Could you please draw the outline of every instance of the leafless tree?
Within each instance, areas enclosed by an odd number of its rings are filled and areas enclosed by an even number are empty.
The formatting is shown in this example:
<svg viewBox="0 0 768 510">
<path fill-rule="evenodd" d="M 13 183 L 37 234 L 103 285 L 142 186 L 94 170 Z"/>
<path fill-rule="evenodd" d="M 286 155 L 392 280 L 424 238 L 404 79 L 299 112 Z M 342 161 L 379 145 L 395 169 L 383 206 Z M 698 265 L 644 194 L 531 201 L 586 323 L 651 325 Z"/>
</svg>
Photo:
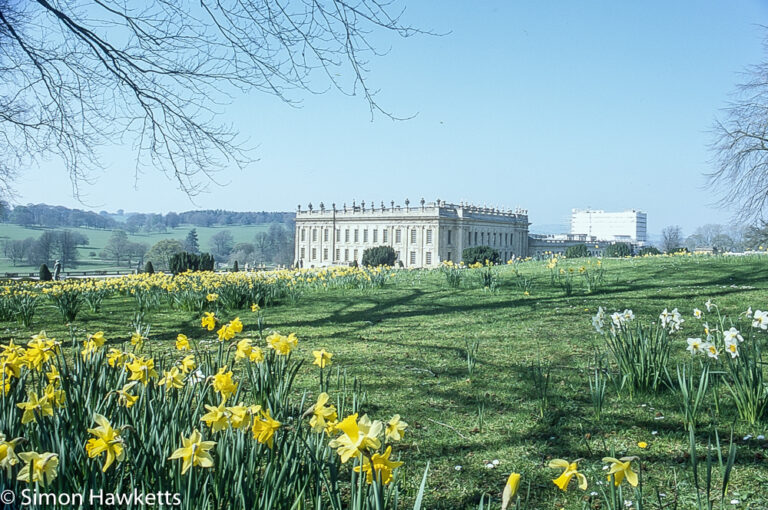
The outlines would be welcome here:
<svg viewBox="0 0 768 510">
<path fill-rule="evenodd" d="M 381 32 L 408 36 L 421 32 L 400 22 L 402 12 L 392 0 L 204 0 L 148 0 L 137 2 L 122 0 L 0 0 L 0 191 L 7 193 L 20 169 L 43 157 L 61 157 L 70 175 L 74 194 L 79 197 L 79 186 L 98 170 L 95 148 L 110 143 L 131 144 L 135 150 L 135 174 L 156 168 L 175 178 L 180 189 L 193 196 L 212 181 L 212 173 L 226 165 L 243 165 L 250 160 L 249 152 L 232 128 L 217 121 L 224 104 L 237 94 L 255 91 L 274 95 L 287 102 L 298 102 L 297 90 L 320 93 L 333 88 L 350 95 L 363 95 L 371 111 L 389 115 L 377 102 L 367 80 L 369 58 L 380 54 L 371 40 Z"/>
<path fill-rule="evenodd" d="M 683 236 L 681 228 L 675 225 L 676 226 L 667 226 L 662 231 L 662 250 L 667 253 L 673 252 L 681 248 L 683 244 Z"/>
<path fill-rule="evenodd" d="M 766 56 L 761 63 L 748 68 L 744 75 L 744 80 L 737 88 L 733 99 L 723 113 L 723 117 L 716 122 L 714 129 L 715 139 L 711 147 L 713 151 L 715 170 L 708 174 L 710 187 L 721 197 L 720 204 L 735 213 L 735 219 L 748 223 L 764 219 L 768 200 L 768 36 L 763 44 Z"/>
</svg>

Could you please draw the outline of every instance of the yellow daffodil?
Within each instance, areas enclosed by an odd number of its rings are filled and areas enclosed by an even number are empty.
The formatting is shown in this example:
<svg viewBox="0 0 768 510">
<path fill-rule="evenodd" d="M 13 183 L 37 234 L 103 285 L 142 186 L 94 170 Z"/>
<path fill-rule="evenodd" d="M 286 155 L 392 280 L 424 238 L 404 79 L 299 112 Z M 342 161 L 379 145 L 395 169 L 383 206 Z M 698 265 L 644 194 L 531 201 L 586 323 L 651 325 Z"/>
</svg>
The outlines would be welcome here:
<svg viewBox="0 0 768 510">
<path fill-rule="evenodd" d="M 137 331 L 132 334 L 130 341 L 131 344 L 135 346 L 141 346 L 143 343 L 145 338 L 144 337 L 141 333 Z"/>
<path fill-rule="evenodd" d="M 233 374 L 232 371 L 227 371 L 227 366 L 226 366 L 219 369 L 213 380 L 213 387 L 216 392 L 220 393 L 224 400 L 228 399 L 233 394 L 234 394 L 237 388 L 237 383 L 234 383 L 232 378 Z"/>
<path fill-rule="evenodd" d="M 637 459 L 637 457 L 623 457 L 619 459 L 608 457 L 603 458 L 602 461 L 606 463 L 610 463 L 610 469 L 607 478 L 610 482 L 612 475 L 614 478 L 614 485 L 619 486 L 625 477 L 629 484 L 635 488 L 638 484 L 638 477 L 631 467 L 631 462 Z"/>
<path fill-rule="evenodd" d="M 274 333 L 269 335 L 266 340 L 269 347 L 273 349 L 277 355 L 288 355 L 295 346 L 296 348 L 298 341 L 294 333 L 287 336 L 280 335 L 279 333 Z"/>
<path fill-rule="evenodd" d="M 56 388 L 53 384 L 48 384 L 44 389 L 44 395 L 53 406 L 58 407 L 63 407 L 65 403 L 66 399 L 66 395 L 64 391 Z"/>
<path fill-rule="evenodd" d="M 202 416 L 201 420 L 212 429 L 212 432 L 216 432 L 224 430 L 228 427 L 228 419 L 229 411 L 224 407 L 225 401 L 224 399 L 218 406 L 205 405 L 205 407 L 209 412 Z"/>
<path fill-rule="evenodd" d="M 163 377 L 157 382 L 158 386 L 166 386 L 166 390 L 169 391 L 172 389 L 179 389 L 183 388 L 184 384 L 181 371 L 177 367 L 173 367 L 168 371 L 163 371 Z"/>
<path fill-rule="evenodd" d="M 234 333 L 238 333 L 242 332 L 243 328 L 243 325 L 238 316 L 229 323 L 231 329 Z"/>
<path fill-rule="evenodd" d="M 196 364 L 194 360 L 194 355 L 188 355 L 181 360 L 180 363 L 182 373 L 186 374 L 188 373 L 196 368 Z"/>
<path fill-rule="evenodd" d="M 135 380 L 140 382 L 146 386 L 151 378 L 155 378 L 158 377 L 158 373 L 154 368 L 154 360 L 151 358 L 138 357 L 134 356 L 132 361 L 125 364 L 126 369 L 132 373 L 128 379 L 132 381 Z"/>
<path fill-rule="evenodd" d="M 19 452 L 18 457 L 27 464 L 18 473 L 17 480 L 29 483 L 38 483 L 42 486 L 48 485 L 56 478 L 59 459 L 57 454 L 49 452 L 39 453 L 31 451 L 29 452 Z"/>
<path fill-rule="evenodd" d="M 520 482 L 521 474 L 512 472 L 509 476 L 505 485 L 504 490 L 502 494 L 502 510 L 506 510 L 509 504 L 514 498 L 518 490 Z"/>
<path fill-rule="evenodd" d="M 402 421 L 399 414 L 395 414 L 388 423 L 386 427 L 385 434 L 385 438 L 386 442 L 393 441 L 399 441 L 403 438 L 404 432 L 408 425 L 406 422 Z"/>
<path fill-rule="evenodd" d="M 641 441 L 637 443 L 637 445 L 639 448 L 644 449 L 648 448 L 648 443 L 643 441 Z"/>
<path fill-rule="evenodd" d="M 355 466 L 354 471 L 359 473 L 361 470 L 366 473 L 366 480 L 368 484 L 373 483 L 374 475 L 381 480 L 384 485 L 389 484 L 392 480 L 392 471 L 403 464 L 403 462 L 397 461 L 390 461 L 389 458 L 391 454 L 391 446 L 388 446 L 384 454 L 374 453 L 371 458 L 363 457 L 363 462 L 362 466 Z"/>
<path fill-rule="evenodd" d="M 578 460 L 570 463 L 568 461 L 561 459 L 552 459 L 549 464 L 549 468 L 559 468 L 565 470 L 558 478 L 553 480 L 554 484 L 563 491 L 566 491 L 568 484 L 573 476 L 577 477 L 579 483 L 578 485 L 580 489 L 585 490 L 587 489 L 587 482 L 586 478 L 582 473 L 578 472 Z"/>
<path fill-rule="evenodd" d="M 26 424 L 32 421 L 36 421 L 36 412 L 43 416 L 53 416 L 53 408 L 51 403 L 45 395 L 41 398 L 38 397 L 36 392 L 30 392 L 28 401 L 16 404 L 19 408 L 24 410 L 22 418 L 22 425 Z"/>
<path fill-rule="evenodd" d="M 116 459 L 119 463 L 125 458 L 125 453 L 122 439 L 118 431 L 113 429 L 107 418 L 97 413 L 93 415 L 98 427 L 87 430 L 96 437 L 88 440 L 85 447 L 87 453 L 90 458 L 94 458 L 101 455 L 102 453 L 106 453 L 106 458 L 102 470 L 105 473 Z"/>
<path fill-rule="evenodd" d="M 237 349 L 235 355 L 235 360 L 237 361 L 243 359 L 249 359 L 252 351 L 252 340 L 248 338 L 244 338 L 237 343 Z"/>
<path fill-rule="evenodd" d="M 249 360 L 254 363 L 260 363 L 264 361 L 264 351 L 259 347 L 257 346 L 252 348 L 249 356 Z"/>
<path fill-rule="evenodd" d="M 216 323 L 216 319 L 213 313 L 209 312 L 205 312 L 203 317 L 201 320 L 201 326 L 209 331 L 214 331 Z"/>
<path fill-rule="evenodd" d="M 103 332 L 99 330 L 99 332 L 93 334 L 89 336 L 88 341 L 92 341 L 97 347 L 102 347 L 106 341 L 106 339 Z"/>
<path fill-rule="evenodd" d="M 314 360 L 313 363 L 318 366 L 322 369 L 331 364 L 331 359 L 334 355 L 331 353 L 324 350 L 326 349 L 317 350 L 313 351 Z"/>
<path fill-rule="evenodd" d="M 199 466 L 203 468 L 209 468 L 214 465 L 211 455 L 207 452 L 215 446 L 216 442 L 210 441 L 202 441 L 202 437 L 199 431 L 195 429 L 188 439 L 182 436 L 182 447 L 174 451 L 168 460 L 183 459 L 182 474 L 183 476 L 191 466 Z"/>
<path fill-rule="evenodd" d="M 217 301 L 219 297 L 218 294 L 214 293 L 209 293 L 208 295 L 207 293 L 206 300 L 209 302 L 213 302 Z"/>
<path fill-rule="evenodd" d="M 0 432 L 0 470 L 5 469 L 7 478 L 11 478 L 12 467 L 16 465 L 19 459 L 15 452 L 16 445 L 21 441 L 21 438 L 17 438 L 10 441 L 6 441 L 5 435 Z"/>
<path fill-rule="evenodd" d="M 311 409 L 313 416 L 310 421 L 310 426 L 316 433 L 329 432 L 329 425 L 335 424 L 337 417 L 336 407 L 332 405 L 326 406 L 330 396 L 324 392 L 318 395 L 317 401 Z"/>
<path fill-rule="evenodd" d="M 107 361 L 110 367 L 119 367 L 123 365 L 127 356 L 126 354 L 121 351 L 117 349 L 111 348 L 108 352 L 107 357 Z"/>
<path fill-rule="evenodd" d="M 266 444 L 269 448 L 273 448 L 274 433 L 280 428 L 281 423 L 270 416 L 270 412 L 268 409 L 261 412 L 258 418 L 254 418 L 252 426 L 252 432 L 253 436 L 259 443 Z"/>
<path fill-rule="evenodd" d="M 46 377 L 50 384 L 57 386 L 60 384 L 61 380 L 60 374 L 56 366 L 51 366 L 50 370 L 46 373 Z"/>
<path fill-rule="evenodd" d="M 138 399 L 138 395 L 133 395 L 128 392 L 139 382 L 137 381 L 133 381 L 123 386 L 121 390 L 117 390 L 116 392 L 118 395 L 118 403 L 128 408 L 135 404 Z"/>
<path fill-rule="evenodd" d="M 218 338 L 220 342 L 234 338 L 235 334 L 230 324 L 226 324 L 221 326 L 221 327 L 217 332 Z"/>
<path fill-rule="evenodd" d="M 254 304 L 251 305 L 251 312 L 258 312 L 260 309 L 259 305 L 254 303 Z"/>
<path fill-rule="evenodd" d="M 341 458 L 342 463 L 346 463 L 350 458 L 356 457 L 369 449 L 378 449 L 381 443 L 378 437 L 383 427 L 382 423 L 378 420 L 373 422 L 365 415 L 358 420 L 358 414 L 356 413 L 347 417 L 336 426 L 336 430 L 343 432 L 339 437 L 329 442 L 329 446 L 336 449 Z"/>
<path fill-rule="evenodd" d="M 231 426 L 235 429 L 247 428 L 250 424 L 251 413 L 249 412 L 249 408 L 240 403 L 239 405 L 227 407 L 225 408 L 228 413 Z"/>
<path fill-rule="evenodd" d="M 186 335 L 180 333 L 177 337 L 175 346 L 177 350 L 182 351 L 188 351 L 191 349 L 189 341 Z"/>
</svg>

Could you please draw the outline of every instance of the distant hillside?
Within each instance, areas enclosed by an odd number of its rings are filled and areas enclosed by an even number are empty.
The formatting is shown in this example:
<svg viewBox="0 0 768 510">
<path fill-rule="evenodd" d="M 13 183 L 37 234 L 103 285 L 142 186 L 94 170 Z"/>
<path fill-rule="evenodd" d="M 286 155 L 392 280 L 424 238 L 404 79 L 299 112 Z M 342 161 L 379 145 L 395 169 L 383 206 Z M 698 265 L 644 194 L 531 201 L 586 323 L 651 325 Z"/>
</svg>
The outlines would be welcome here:
<svg viewBox="0 0 768 510">
<path fill-rule="evenodd" d="M 244 225 L 261 225 L 275 223 L 284 224 L 291 229 L 295 216 L 294 212 L 244 212 L 220 210 L 206 210 L 177 212 L 170 212 L 166 214 L 146 213 L 125 213 L 121 210 L 115 213 L 89 211 L 45 204 L 29 204 L 16 206 L 12 208 L 3 208 L 0 220 L 7 223 L 28 227 L 49 228 L 57 228 L 66 227 L 71 228 L 122 229 L 132 233 L 147 232 L 165 232 L 183 225 L 190 225 L 196 227 L 208 227 Z"/>
</svg>

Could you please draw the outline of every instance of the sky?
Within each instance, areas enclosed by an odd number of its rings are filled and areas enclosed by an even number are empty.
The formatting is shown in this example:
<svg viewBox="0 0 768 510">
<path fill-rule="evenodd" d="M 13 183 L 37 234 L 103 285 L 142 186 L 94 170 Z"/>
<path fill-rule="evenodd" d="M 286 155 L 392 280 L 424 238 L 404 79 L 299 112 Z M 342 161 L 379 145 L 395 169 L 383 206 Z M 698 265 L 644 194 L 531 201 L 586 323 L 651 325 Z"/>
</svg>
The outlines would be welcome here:
<svg viewBox="0 0 768 510">
<path fill-rule="evenodd" d="M 768 33 L 768 1 L 625 2 L 405 0 L 404 22 L 445 35 L 402 38 L 380 35 L 374 40 L 387 54 L 370 62 L 369 85 L 380 91 L 375 99 L 386 109 L 409 120 L 396 121 L 379 114 L 372 119 L 364 99 L 332 91 L 322 94 L 296 94 L 300 107 L 292 107 L 271 96 L 256 93 L 235 97 L 218 120 L 233 124 L 254 148 L 255 161 L 245 169 L 223 169 L 207 192 L 190 200 L 168 177 L 148 169 L 136 179 L 129 146 L 106 147 L 99 153 L 105 169 L 81 188 L 82 202 L 74 198 L 63 164 L 52 159 L 26 171 L 16 183 L 16 204 L 46 203 L 94 210 L 156 212 L 208 209 L 293 211 L 297 205 L 365 202 L 436 200 L 528 209 L 531 232 L 567 229 L 571 208 L 614 210 L 637 209 L 647 212 L 649 233 L 656 236 L 666 225 L 680 225 L 686 235 L 704 223 L 729 223 L 734 210 L 717 208 L 718 190 L 708 188 L 705 174 L 711 170 L 711 127 L 729 100 L 746 67 L 764 58 L 762 42 Z"/>
</svg>

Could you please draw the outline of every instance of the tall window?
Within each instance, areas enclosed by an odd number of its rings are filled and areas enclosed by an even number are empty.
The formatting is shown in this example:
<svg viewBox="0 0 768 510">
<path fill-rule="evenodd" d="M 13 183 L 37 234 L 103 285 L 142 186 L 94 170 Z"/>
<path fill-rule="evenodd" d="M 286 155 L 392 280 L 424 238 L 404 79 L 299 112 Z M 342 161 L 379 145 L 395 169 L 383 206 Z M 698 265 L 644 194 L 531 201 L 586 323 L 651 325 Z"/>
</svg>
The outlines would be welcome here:
<svg viewBox="0 0 768 510">
<path fill-rule="evenodd" d="M 347 227 L 347 229 L 345 229 L 345 242 L 349 242 L 350 240 L 350 231 Z"/>
<path fill-rule="evenodd" d="M 303 246 L 300 250 L 300 258 L 303 259 L 305 258 L 305 249 Z"/>
<path fill-rule="evenodd" d="M 474 244 L 477 245 L 478 243 L 478 232 L 474 232 Z"/>
<path fill-rule="evenodd" d="M 447 244 L 450 245 L 452 244 L 452 232 L 453 231 L 449 230 L 447 232 Z"/>
<path fill-rule="evenodd" d="M 410 265 L 415 265 L 416 263 L 416 253 L 415 251 L 411 251 L 410 254 Z"/>
<path fill-rule="evenodd" d="M 349 260 L 349 249 L 345 249 L 344 260 L 346 262 L 350 261 Z"/>
<path fill-rule="evenodd" d="M 303 228 L 301 228 L 300 234 L 300 238 L 303 243 L 305 240 L 305 229 Z"/>
<path fill-rule="evenodd" d="M 447 259 L 445 260 L 452 261 L 452 254 L 451 252 L 447 252 Z"/>
<path fill-rule="evenodd" d="M 358 242 L 359 240 L 359 229 L 355 229 L 354 232 L 354 242 Z"/>
<path fill-rule="evenodd" d="M 384 243 L 387 243 L 388 241 L 388 230 L 386 229 L 385 228 L 382 232 L 382 239 Z"/>
<path fill-rule="evenodd" d="M 324 248 L 323 251 L 323 260 L 327 260 L 328 258 L 328 248 Z"/>
<path fill-rule="evenodd" d="M 354 258 L 353 260 L 357 261 L 358 259 L 358 250 L 356 249 L 354 249 Z"/>
<path fill-rule="evenodd" d="M 340 249 L 338 248 L 336 248 L 335 253 L 335 261 L 339 261 L 340 259 Z"/>
<path fill-rule="evenodd" d="M 432 263 L 432 253 L 430 252 L 426 252 L 425 259 L 426 265 L 431 265 Z"/>
<path fill-rule="evenodd" d="M 377 229 L 373 229 L 373 243 L 377 243 L 378 241 L 378 231 Z"/>
<path fill-rule="evenodd" d="M 468 244 L 472 244 L 472 232 L 468 232 L 468 238 L 467 242 Z"/>
<path fill-rule="evenodd" d="M 340 229 L 336 229 L 335 237 L 335 241 L 337 242 L 341 242 L 341 231 Z"/>
<path fill-rule="evenodd" d="M 395 233 L 395 242 L 397 243 L 401 243 L 401 229 L 397 229 Z"/>
<path fill-rule="evenodd" d="M 363 232 L 363 242 L 366 243 L 368 242 L 368 229 L 364 229 Z"/>
<path fill-rule="evenodd" d="M 410 242 L 412 243 L 416 243 L 416 229 L 411 229 L 410 236 Z"/>
<path fill-rule="evenodd" d="M 317 230 L 318 229 L 314 228 L 312 230 L 312 242 L 316 242 L 317 240 Z"/>
<path fill-rule="evenodd" d="M 329 238 L 329 229 L 325 227 L 323 237 L 324 242 L 328 242 Z"/>
<path fill-rule="evenodd" d="M 315 260 L 317 258 L 316 255 L 316 248 L 312 248 L 312 260 Z"/>
<path fill-rule="evenodd" d="M 426 234 L 426 242 L 428 243 L 432 243 L 432 229 L 427 229 Z"/>
</svg>

